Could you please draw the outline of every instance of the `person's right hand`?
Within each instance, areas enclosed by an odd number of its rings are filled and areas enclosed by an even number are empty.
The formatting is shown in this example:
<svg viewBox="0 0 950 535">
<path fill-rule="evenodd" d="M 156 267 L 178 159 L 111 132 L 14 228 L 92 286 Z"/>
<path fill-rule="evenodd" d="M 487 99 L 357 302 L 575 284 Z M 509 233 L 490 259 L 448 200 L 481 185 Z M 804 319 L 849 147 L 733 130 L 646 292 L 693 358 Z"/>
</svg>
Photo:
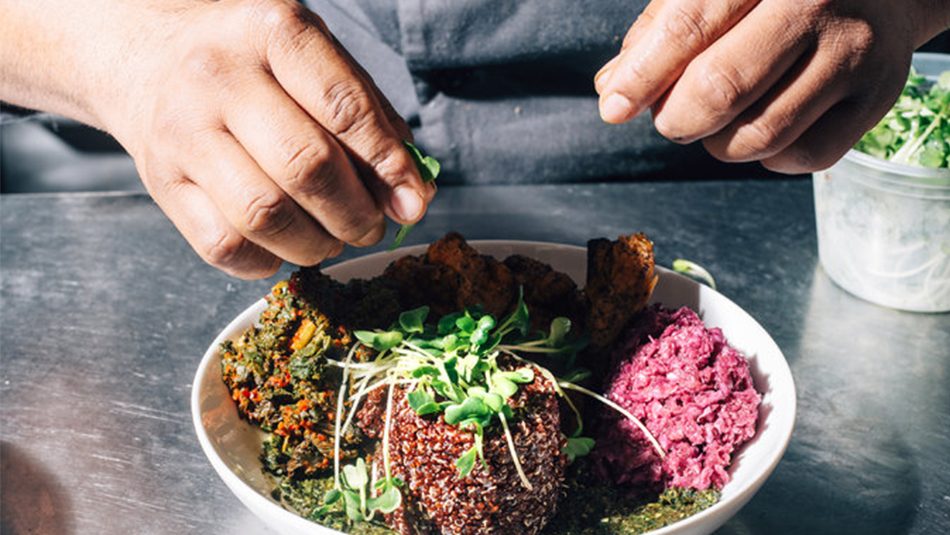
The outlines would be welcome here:
<svg viewBox="0 0 950 535">
<path fill-rule="evenodd" d="M 318 17 L 293 0 L 227 0 L 192 3 L 163 17 L 162 31 L 147 32 L 138 42 L 128 44 L 135 64 L 125 96 L 119 101 L 98 105 L 104 126 L 131 152 L 148 191 L 202 258 L 225 272 L 244 278 L 270 277 L 284 260 L 302 265 L 313 265 L 340 252 L 344 243 L 361 246 L 377 243 L 385 233 L 384 214 L 401 224 L 420 220 L 435 189 L 423 183 L 402 141 L 410 139 L 410 131 L 359 65 L 345 51 Z"/>
</svg>

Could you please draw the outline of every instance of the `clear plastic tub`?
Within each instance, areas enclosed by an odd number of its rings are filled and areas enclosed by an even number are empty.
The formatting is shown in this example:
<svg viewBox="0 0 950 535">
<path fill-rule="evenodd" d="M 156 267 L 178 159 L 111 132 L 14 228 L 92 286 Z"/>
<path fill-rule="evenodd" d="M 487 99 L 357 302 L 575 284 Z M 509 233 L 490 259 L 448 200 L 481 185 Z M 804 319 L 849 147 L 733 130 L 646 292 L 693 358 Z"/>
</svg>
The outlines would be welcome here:
<svg viewBox="0 0 950 535">
<path fill-rule="evenodd" d="M 813 174 L 819 254 L 822 265 L 832 280 L 848 291 L 871 302 L 898 309 L 922 312 L 950 312 L 950 170 L 924 168 L 893 163 L 852 150 L 832 168 Z M 950 69 L 950 55 L 934 54 L 915 54 L 914 64 L 917 71 L 929 77 Z"/>
</svg>

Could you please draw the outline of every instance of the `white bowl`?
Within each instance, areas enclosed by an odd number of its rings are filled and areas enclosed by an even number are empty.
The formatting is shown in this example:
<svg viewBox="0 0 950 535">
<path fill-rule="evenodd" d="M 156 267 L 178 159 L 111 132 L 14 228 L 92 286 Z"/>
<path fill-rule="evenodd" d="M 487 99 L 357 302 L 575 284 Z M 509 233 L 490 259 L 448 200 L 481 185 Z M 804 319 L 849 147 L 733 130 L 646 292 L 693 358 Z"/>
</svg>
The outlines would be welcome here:
<svg viewBox="0 0 950 535">
<path fill-rule="evenodd" d="M 669 307 L 688 306 L 700 313 L 707 326 L 721 328 L 731 344 L 748 356 L 755 387 L 762 395 L 757 433 L 736 456 L 730 469 L 731 481 L 723 488 L 720 502 L 698 514 L 652 533 L 656 535 L 702 535 L 711 533 L 739 511 L 771 474 L 787 447 L 795 421 L 796 397 L 791 372 L 779 348 L 768 334 L 751 316 L 730 300 L 713 290 L 658 266 L 660 278 L 652 299 Z M 270 497 L 271 481 L 263 472 L 259 458 L 263 433 L 240 418 L 221 377 L 219 346 L 225 340 L 234 339 L 255 322 L 266 305 L 262 299 L 241 313 L 218 335 L 204 354 L 192 385 L 192 415 L 198 439 L 211 464 L 228 487 L 253 513 L 278 532 L 284 534 L 330 534 L 338 532 L 312 522 L 284 508 Z M 500 258 L 513 254 L 522 254 L 548 263 L 582 284 L 586 276 L 586 248 L 548 243 L 510 241 L 470 241 L 480 252 Z M 392 261 L 406 254 L 422 254 L 426 246 L 418 246 L 361 257 L 327 268 L 326 273 L 340 281 L 377 276 Z"/>
</svg>

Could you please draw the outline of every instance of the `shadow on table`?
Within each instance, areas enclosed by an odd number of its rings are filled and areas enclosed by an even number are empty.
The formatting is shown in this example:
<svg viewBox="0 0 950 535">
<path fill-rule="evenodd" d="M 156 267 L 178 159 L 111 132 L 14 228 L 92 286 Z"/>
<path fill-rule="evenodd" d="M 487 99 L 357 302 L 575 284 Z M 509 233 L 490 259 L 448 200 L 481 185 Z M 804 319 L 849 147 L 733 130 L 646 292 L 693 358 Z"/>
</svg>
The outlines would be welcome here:
<svg viewBox="0 0 950 535">
<path fill-rule="evenodd" d="M 44 465 L 32 457 L 24 450 L 7 442 L 0 442 L 0 473 L 2 480 L 0 487 L 0 531 L 5 535 L 68 535 L 74 532 L 68 520 L 72 513 L 72 506 L 67 495 L 53 474 L 48 471 Z"/>
</svg>

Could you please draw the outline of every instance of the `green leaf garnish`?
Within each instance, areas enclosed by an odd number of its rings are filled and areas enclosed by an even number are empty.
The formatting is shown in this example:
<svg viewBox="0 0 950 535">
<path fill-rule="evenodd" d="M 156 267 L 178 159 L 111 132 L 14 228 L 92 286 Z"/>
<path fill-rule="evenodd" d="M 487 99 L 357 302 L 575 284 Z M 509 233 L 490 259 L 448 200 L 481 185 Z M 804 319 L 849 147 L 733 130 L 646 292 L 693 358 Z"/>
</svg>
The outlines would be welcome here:
<svg viewBox="0 0 950 535">
<path fill-rule="evenodd" d="M 445 410 L 444 415 L 445 422 L 450 425 L 457 424 L 465 420 L 490 415 L 491 409 L 481 399 L 473 397 L 468 397 L 461 403 L 449 405 Z"/>
<path fill-rule="evenodd" d="M 912 69 L 897 101 L 883 118 L 855 144 L 855 149 L 873 156 L 897 163 L 935 168 L 950 168 L 950 71 L 945 71 L 937 77 L 936 83 L 932 83 Z"/>
<path fill-rule="evenodd" d="M 411 408 L 417 412 L 419 412 L 419 408 L 431 403 L 434 404 L 434 397 L 429 393 L 423 389 L 418 389 L 407 394 L 407 400 Z"/>
<path fill-rule="evenodd" d="M 552 320 L 547 341 L 548 344 L 555 347 L 561 344 L 564 340 L 571 328 L 571 320 L 565 317 L 557 317 Z"/>
<path fill-rule="evenodd" d="M 534 382 L 534 372 L 529 368 L 525 367 L 509 372 L 502 372 L 502 375 L 516 383 L 523 384 Z"/>
<path fill-rule="evenodd" d="M 500 322 L 477 305 L 442 317 L 435 324 L 428 323 L 429 308 L 422 307 L 402 312 L 390 330 L 355 331 L 354 335 L 362 344 L 379 352 L 375 360 L 360 362 L 353 376 L 363 388 L 377 376 L 384 374 L 390 390 L 387 415 L 391 409 L 392 388 L 398 382 L 412 385 L 406 395 L 408 405 L 418 416 L 441 415 L 444 422 L 472 433 L 475 443 L 456 463 L 460 477 L 470 474 L 476 461 L 486 462 L 483 450 L 485 428 L 500 423 L 520 478 L 526 488 L 532 488 L 520 464 L 508 424 L 515 419 L 515 412 L 505 401 L 517 394 L 521 386 L 534 382 L 536 373 L 533 363 L 514 369 L 499 366 L 499 356 L 503 354 L 520 361 L 512 350 L 540 353 L 558 357 L 572 355 L 587 343 L 578 338 L 570 339 L 571 321 L 565 318 L 553 319 L 548 333 L 538 333 L 529 337 L 530 317 L 523 290 L 519 288 L 517 299 L 510 313 Z M 362 491 L 356 507 L 348 490 L 362 484 L 358 464 L 344 468 L 341 487 L 349 513 L 371 519 L 375 511 L 392 504 L 382 493 L 374 497 Z M 357 393 L 345 421 L 350 422 L 363 391 Z M 392 477 L 386 468 L 386 482 Z M 549 380 L 556 385 L 556 380 L 552 374 Z M 342 397 L 337 410 L 342 411 Z M 348 364 L 336 362 L 345 368 Z"/>
<path fill-rule="evenodd" d="M 491 391 L 499 395 L 504 399 L 508 399 L 516 393 L 518 388 L 516 383 L 508 378 L 500 375 L 492 377 L 492 389 Z"/>
<path fill-rule="evenodd" d="M 474 446 L 468 450 L 460 457 L 456 460 L 455 464 L 459 477 L 463 478 L 469 475 L 474 468 L 476 459 L 478 453 L 476 448 Z"/>
<path fill-rule="evenodd" d="M 576 458 L 588 455 L 595 445 L 594 439 L 586 437 L 572 437 L 567 438 L 567 442 L 562 451 L 568 458 L 568 462 L 573 462 Z"/>
<path fill-rule="evenodd" d="M 358 458 L 355 465 L 348 465 L 343 468 L 343 474 L 347 485 L 352 488 L 357 489 L 364 487 L 368 484 L 369 481 L 367 469 L 365 462 L 362 458 Z"/>
<path fill-rule="evenodd" d="M 331 505 L 337 502 L 342 496 L 342 491 L 338 489 L 334 488 L 326 492 L 324 496 L 323 501 L 325 505 Z"/>
<path fill-rule="evenodd" d="M 373 331 L 358 330 L 353 332 L 354 336 L 363 344 L 377 351 L 382 352 L 386 351 L 400 344 L 403 340 L 403 334 L 398 331 L 383 331 L 379 330 Z"/>
<path fill-rule="evenodd" d="M 439 174 L 441 169 L 440 163 L 433 157 L 424 155 L 418 147 L 408 141 L 404 141 L 404 145 L 412 158 L 419 172 L 423 182 L 427 183 L 435 181 Z M 396 249 L 401 246 L 406 237 L 412 229 L 413 225 L 410 224 L 401 226 L 397 233 L 393 243 L 389 249 L 390 251 Z"/>
<path fill-rule="evenodd" d="M 569 372 L 569 373 L 562 377 L 562 380 L 573 383 L 578 383 L 582 382 L 588 378 L 592 375 L 591 371 L 585 368 L 577 368 Z"/>
<path fill-rule="evenodd" d="M 401 503 L 401 494 L 396 486 L 392 485 L 387 485 L 382 492 L 376 497 L 368 499 L 367 506 L 370 510 L 374 510 L 386 514 L 391 513 L 397 509 Z"/>
<path fill-rule="evenodd" d="M 441 165 L 434 157 L 423 154 L 420 149 L 410 142 L 404 141 L 405 146 L 420 173 L 423 182 L 426 183 L 436 180 L 441 170 Z"/>
<path fill-rule="evenodd" d="M 423 306 L 415 309 L 403 312 L 399 316 L 398 321 L 402 331 L 408 334 L 415 333 L 420 333 L 424 332 L 424 323 L 429 311 L 429 306 Z"/>
</svg>

